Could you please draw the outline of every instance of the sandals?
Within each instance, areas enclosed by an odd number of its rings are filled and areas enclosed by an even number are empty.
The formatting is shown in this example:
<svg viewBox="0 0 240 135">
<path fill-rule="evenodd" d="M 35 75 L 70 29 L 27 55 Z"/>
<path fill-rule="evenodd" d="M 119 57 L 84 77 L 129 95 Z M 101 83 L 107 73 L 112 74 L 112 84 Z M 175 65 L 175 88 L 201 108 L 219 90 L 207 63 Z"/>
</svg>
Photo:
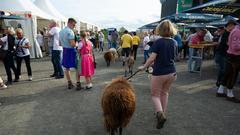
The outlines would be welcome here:
<svg viewBox="0 0 240 135">
<path fill-rule="evenodd" d="M 72 89 L 74 86 L 70 80 L 68 83 L 68 89 Z"/>
</svg>

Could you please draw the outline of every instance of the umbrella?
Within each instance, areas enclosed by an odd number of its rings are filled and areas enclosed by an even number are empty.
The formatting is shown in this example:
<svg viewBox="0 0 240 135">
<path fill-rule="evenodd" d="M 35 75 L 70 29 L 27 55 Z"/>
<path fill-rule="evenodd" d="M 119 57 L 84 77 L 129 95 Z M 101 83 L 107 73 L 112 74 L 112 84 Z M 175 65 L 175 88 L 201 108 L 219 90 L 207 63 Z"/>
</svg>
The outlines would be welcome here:
<svg viewBox="0 0 240 135">
<path fill-rule="evenodd" d="M 209 2 L 192 8 L 184 11 L 182 12 L 187 13 L 204 13 L 213 14 L 230 15 L 235 17 L 239 17 L 240 15 L 240 0 L 214 0 Z"/>
<path fill-rule="evenodd" d="M 208 23 L 208 25 L 216 26 L 220 27 L 218 26 L 225 26 L 228 22 L 228 21 L 232 20 L 233 21 L 237 21 L 238 19 L 234 17 L 227 15 L 229 16 L 226 16 L 222 19 L 218 20 Z"/>
</svg>

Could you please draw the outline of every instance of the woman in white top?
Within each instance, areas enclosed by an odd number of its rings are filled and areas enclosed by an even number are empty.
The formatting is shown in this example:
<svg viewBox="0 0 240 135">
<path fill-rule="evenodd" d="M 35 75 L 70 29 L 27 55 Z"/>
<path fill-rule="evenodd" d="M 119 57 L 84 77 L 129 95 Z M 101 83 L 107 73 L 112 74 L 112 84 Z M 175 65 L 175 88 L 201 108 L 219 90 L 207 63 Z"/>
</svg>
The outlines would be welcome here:
<svg viewBox="0 0 240 135">
<path fill-rule="evenodd" d="M 24 58 L 25 62 L 27 69 L 29 80 L 30 81 L 32 81 L 32 72 L 30 62 L 30 53 L 29 49 L 30 47 L 29 40 L 23 36 L 23 30 L 20 28 L 19 27 L 16 31 L 17 37 L 16 41 L 15 44 L 16 42 L 17 55 L 16 59 L 17 63 L 17 69 L 18 75 L 21 75 L 21 67 L 22 61 Z"/>
</svg>

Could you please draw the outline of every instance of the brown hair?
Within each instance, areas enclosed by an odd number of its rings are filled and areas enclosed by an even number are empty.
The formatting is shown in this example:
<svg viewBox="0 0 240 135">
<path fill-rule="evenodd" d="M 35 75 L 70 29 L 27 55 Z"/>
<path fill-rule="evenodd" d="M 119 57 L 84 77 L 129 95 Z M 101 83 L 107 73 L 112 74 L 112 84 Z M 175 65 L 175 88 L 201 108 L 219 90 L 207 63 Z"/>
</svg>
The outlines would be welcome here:
<svg viewBox="0 0 240 135">
<path fill-rule="evenodd" d="M 69 18 L 68 21 L 68 23 L 77 23 L 77 21 L 73 18 Z"/>
<path fill-rule="evenodd" d="M 86 39 L 87 35 L 86 31 L 80 31 L 80 35 L 82 39 L 83 37 L 85 44 L 87 44 L 87 43 Z"/>
<path fill-rule="evenodd" d="M 163 21 L 158 25 L 156 29 L 156 33 L 160 35 L 162 37 L 172 37 L 176 35 L 177 34 L 177 30 L 171 22 L 172 21 L 166 20 Z"/>
</svg>

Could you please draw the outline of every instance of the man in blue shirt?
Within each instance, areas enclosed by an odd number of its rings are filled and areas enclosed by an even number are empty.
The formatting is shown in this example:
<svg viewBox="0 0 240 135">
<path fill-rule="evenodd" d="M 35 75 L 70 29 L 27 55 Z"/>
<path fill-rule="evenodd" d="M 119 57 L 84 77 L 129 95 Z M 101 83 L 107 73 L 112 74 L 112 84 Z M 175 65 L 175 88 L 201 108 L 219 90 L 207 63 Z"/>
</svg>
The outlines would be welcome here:
<svg viewBox="0 0 240 135">
<path fill-rule="evenodd" d="M 75 19 L 69 17 L 67 25 L 64 29 L 60 31 L 60 42 L 63 47 L 63 57 L 62 64 L 65 69 L 65 74 L 67 78 L 68 84 L 68 89 L 72 89 L 74 87 L 72 82 L 70 73 L 70 69 L 73 68 L 77 69 L 77 52 L 76 47 L 75 36 L 73 30 L 77 22 Z M 76 70 L 76 75 L 77 85 L 76 90 L 80 90 L 81 89 L 80 76 L 79 76 L 77 71 Z"/>
</svg>

